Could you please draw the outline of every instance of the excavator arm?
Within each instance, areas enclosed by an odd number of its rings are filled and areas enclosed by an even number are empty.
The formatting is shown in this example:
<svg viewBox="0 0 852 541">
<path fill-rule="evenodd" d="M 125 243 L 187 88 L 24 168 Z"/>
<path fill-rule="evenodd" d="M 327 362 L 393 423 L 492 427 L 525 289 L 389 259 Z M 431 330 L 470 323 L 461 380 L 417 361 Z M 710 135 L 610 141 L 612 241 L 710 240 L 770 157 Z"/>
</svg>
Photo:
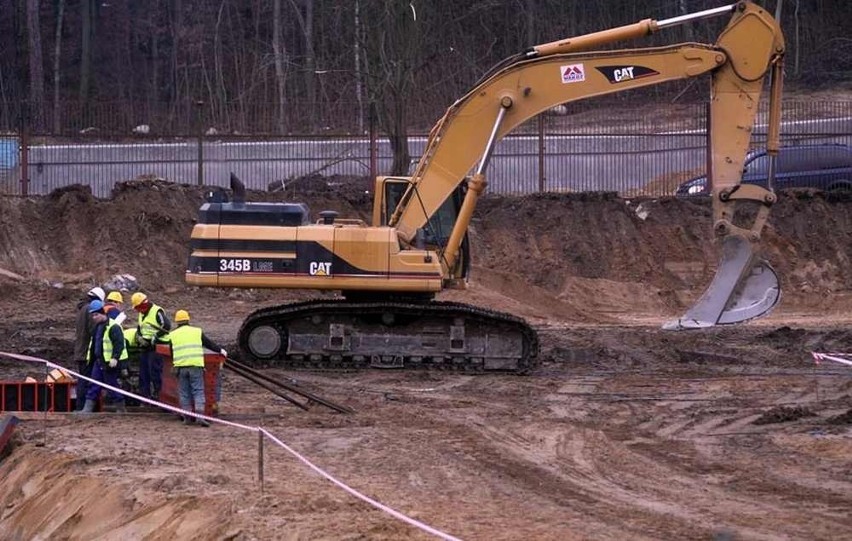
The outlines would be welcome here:
<svg viewBox="0 0 852 541">
<path fill-rule="evenodd" d="M 660 22 L 647 20 L 628 26 L 533 47 L 528 53 L 507 60 L 449 108 L 433 129 L 406 192 L 389 221 L 403 245 L 411 245 L 418 232 L 467 177 L 468 190 L 441 260 L 446 277 L 455 278 L 460 247 L 477 201 L 487 185 L 485 170 L 496 142 L 525 121 L 557 105 L 573 101 L 710 74 L 711 126 L 711 168 L 708 175 L 712 182 L 714 230 L 721 243 L 723 256 L 714 281 L 699 301 L 681 318 L 666 325 L 671 328 L 699 327 L 738 322 L 765 314 L 779 298 L 778 282 L 770 266 L 756 259 L 755 248 L 776 195 L 758 186 L 740 184 L 743 164 L 748 150 L 765 79 L 772 73 L 769 151 L 773 155 L 778 149 L 780 87 L 784 40 L 778 24 L 769 13 L 749 1 Z M 607 51 L 575 52 L 619 40 L 641 36 L 669 26 L 730 12 L 730 20 L 713 45 L 686 43 L 666 47 Z M 734 223 L 735 207 L 742 202 L 752 202 L 759 207 L 752 225 Z"/>
</svg>

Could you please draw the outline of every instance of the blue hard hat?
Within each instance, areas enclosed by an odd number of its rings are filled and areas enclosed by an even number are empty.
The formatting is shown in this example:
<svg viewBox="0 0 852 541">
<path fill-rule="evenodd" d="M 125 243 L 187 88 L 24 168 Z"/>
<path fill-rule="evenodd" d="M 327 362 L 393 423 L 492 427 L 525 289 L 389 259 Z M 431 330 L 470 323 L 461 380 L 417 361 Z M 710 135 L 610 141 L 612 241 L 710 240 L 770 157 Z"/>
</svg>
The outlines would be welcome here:
<svg viewBox="0 0 852 541">
<path fill-rule="evenodd" d="M 99 312 L 103 310 L 105 304 L 101 300 L 95 299 L 90 302 L 88 309 L 89 313 Z"/>
</svg>

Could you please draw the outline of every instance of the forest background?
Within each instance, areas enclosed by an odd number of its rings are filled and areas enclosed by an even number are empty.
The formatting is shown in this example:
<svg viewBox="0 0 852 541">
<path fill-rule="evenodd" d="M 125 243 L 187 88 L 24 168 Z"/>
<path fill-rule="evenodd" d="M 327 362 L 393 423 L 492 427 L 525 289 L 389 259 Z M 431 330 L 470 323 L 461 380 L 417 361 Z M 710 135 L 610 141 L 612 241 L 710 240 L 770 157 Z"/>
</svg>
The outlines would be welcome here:
<svg viewBox="0 0 852 541">
<path fill-rule="evenodd" d="M 156 132 L 173 134 L 201 122 L 223 133 L 259 134 L 364 133 L 372 116 L 391 140 L 412 130 L 423 132 L 492 65 L 535 44 L 635 22 L 644 18 L 665 19 L 731 3 L 718 0 L 367 0 L 0 0 L 0 130 L 14 131 L 25 115 L 32 133 L 67 134 L 94 126 L 107 133 L 112 126 L 145 125 Z M 788 46 L 786 73 L 788 88 L 819 88 L 852 82 L 852 3 L 847 0 L 785 0 L 781 18 Z M 727 16 L 672 28 L 625 47 L 691 41 L 713 43 Z M 607 99 L 629 103 L 658 99 L 672 100 L 672 92 L 659 86 Z M 686 81 L 677 83 L 676 100 L 706 100 L 706 87 Z M 774 12 L 774 0 L 762 4 Z"/>
</svg>

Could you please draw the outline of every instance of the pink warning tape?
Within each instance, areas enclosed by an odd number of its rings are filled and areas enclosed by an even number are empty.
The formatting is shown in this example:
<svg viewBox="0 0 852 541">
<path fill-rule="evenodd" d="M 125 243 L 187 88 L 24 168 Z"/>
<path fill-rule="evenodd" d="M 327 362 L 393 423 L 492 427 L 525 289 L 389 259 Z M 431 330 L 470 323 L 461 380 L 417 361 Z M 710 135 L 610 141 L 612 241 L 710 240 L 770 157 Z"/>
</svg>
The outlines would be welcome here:
<svg viewBox="0 0 852 541">
<path fill-rule="evenodd" d="M 59 368 L 76 377 L 110 390 L 159 408 L 183 415 L 204 419 L 212 423 L 216 423 L 256 433 L 260 432 L 267 438 L 295 457 L 301 462 L 336 486 L 353 496 L 394 517 L 429 534 L 448 541 L 460 541 L 460 539 L 449 534 L 443 532 L 391 508 L 363 494 L 340 481 L 319 467 L 262 427 L 253 427 L 191 412 L 131 393 L 123 389 L 117 388 L 82 375 L 71 370 L 41 358 L 0 351 L 0 355 L 21 361 L 39 363 L 54 368 Z"/>
<path fill-rule="evenodd" d="M 849 366 L 852 366 L 852 360 L 844 357 L 852 357 L 852 354 L 842 353 L 825 353 L 811 352 L 815 362 L 819 363 L 821 361 L 826 360 L 831 361 Z"/>
</svg>

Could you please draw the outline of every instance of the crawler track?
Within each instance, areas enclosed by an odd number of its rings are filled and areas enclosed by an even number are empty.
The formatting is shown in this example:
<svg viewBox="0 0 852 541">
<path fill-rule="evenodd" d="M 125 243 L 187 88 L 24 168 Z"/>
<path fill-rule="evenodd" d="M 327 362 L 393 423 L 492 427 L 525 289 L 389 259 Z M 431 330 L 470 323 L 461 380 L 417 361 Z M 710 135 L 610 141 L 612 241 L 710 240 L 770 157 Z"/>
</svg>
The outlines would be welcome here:
<svg viewBox="0 0 852 541">
<path fill-rule="evenodd" d="M 239 332 L 238 340 L 242 361 L 253 365 L 319 369 L 406 368 L 462 371 L 471 373 L 494 372 L 528 373 L 537 365 L 538 341 L 536 333 L 522 318 L 461 303 L 447 302 L 414 303 L 400 302 L 355 302 L 343 300 L 315 300 L 260 309 L 247 316 Z"/>
</svg>

